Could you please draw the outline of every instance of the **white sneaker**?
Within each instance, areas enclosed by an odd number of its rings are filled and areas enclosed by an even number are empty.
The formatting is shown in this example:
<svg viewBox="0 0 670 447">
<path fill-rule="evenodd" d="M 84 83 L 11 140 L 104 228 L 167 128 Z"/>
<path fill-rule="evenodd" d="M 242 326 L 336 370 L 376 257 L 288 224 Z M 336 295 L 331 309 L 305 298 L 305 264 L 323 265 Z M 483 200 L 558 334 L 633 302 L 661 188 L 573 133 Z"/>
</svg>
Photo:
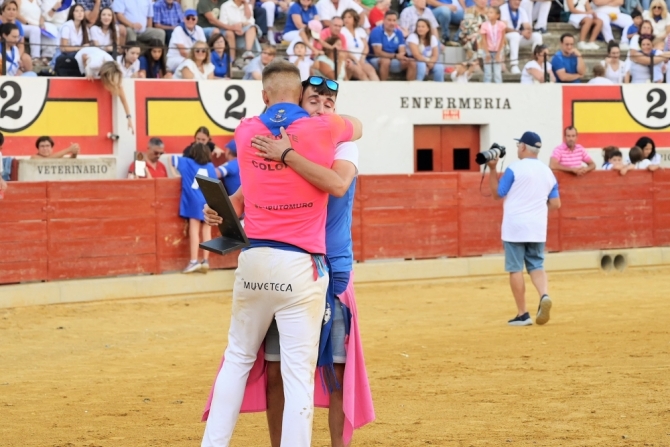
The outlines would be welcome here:
<svg viewBox="0 0 670 447">
<path fill-rule="evenodd" d="M 620 50 L 623 51 L 628 51 L 629 49 L 629 44 L 627 43 L 620 43 Z"/>
<path fill-rule="evenodd" d="M 589 47 L 594 50 L 599 50 L 600 48 L 599 44 L 595 42 L 592 42 L 588 43 Z"/>
<path fill-rule="evenodd" d="M 577 44 L 577 48 L 580 50 L 588 50 L 592 49 L 592 48 L 589 43 L 582 41 L 581 41 Z"/>
<path fill-rule="evenodd" d="M 510 71 L 511 74 L 520 74 L 521 72 L 518 66 L 519 65 L 512 65 Z"/>
<path fill-rule="evenodd" d="M 274 30 L 268 30 L 267 35 L 268 43 L 272 46 L 276 46 L 277 44 L 276 40 L 275 39 L 275 35 Z"/>
<path fill-rule="evenodd" d="M 202 268 L 200 263 L 196 261 L 191 261 L 183 271 L 182 273 L 193 273 L 198 271 Z"/>
</svg>

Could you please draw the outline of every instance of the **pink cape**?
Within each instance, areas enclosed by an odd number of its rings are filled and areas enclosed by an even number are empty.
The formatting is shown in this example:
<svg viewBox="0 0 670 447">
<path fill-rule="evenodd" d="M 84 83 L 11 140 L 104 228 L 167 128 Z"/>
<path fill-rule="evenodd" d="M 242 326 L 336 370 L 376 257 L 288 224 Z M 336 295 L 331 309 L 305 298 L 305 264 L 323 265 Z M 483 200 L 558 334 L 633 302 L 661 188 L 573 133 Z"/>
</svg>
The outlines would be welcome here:
<svg viewBox="0 0 670 447">
<path fill-rule="evenodd" d="M 357 310 L 353 286 L 353 271 L 346 290 L 339 298 L 352 314 L 350 333 L 345 342 L 347 357 L 344 373 L 343 409 L 345 416 L 343 439 L 345 445 L 349 444 L 353 435 L 353 431 L 375 420 L 375 415 L 369 383 L 363 354 L 362 343 L 359 330 Z M 267 378 L 265 372 L 264 348 L 262 345 L 248 379 L 241 409 L 242 413 L 255 412 L 261 412 L 267 410 L 266 393 Z M 315 381 L 315 392 L 314 397 L 315 407 L 329 408 L 329 395 L 325 386 L 319 381 Z M 214 390 L 213 384 L 202 418 L 202 422 L 207 420 Z M 317 369 L 317 377 L 321 377 Z M 223 364 L 222 360 L 219 370 Z"/>
</svg>

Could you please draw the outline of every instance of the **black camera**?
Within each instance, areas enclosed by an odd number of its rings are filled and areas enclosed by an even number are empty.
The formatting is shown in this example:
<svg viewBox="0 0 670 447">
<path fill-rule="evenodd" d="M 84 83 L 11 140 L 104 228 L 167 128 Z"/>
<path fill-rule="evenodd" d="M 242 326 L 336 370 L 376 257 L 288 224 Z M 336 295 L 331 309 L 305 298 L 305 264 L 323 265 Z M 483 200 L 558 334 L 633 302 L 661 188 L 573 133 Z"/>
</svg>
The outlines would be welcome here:
<svg viewBox="0 0 670 447">
<path fill-rule="evenodd" d="M 476 156 L 476 164 L 482 165 L 492 160 L 500 158 L 504 158 L 506 154 L 506 147 L 493 143 L 490 149 L 486 151 L 478 153 Z"/>
</svg>

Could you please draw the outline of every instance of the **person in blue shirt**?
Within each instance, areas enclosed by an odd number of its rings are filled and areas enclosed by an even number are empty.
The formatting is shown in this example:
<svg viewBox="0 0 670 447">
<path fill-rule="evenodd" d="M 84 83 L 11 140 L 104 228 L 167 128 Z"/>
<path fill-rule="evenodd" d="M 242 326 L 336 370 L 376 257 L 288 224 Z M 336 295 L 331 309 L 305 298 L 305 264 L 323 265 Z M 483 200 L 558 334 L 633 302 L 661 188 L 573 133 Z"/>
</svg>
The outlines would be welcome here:
<svg viewBox="0 0 670 447">
<path fill-rule="evenodd" d="M 299 32 L 312 20 L 320 20 L 317 9 L 312 0 L 300 0 L 291 4 L 287 13 L 287 18 L 283 34 L 283 40 L 290 42 L 299 37 Z"/>
<path fill-rule="evenodd" d="M 575 40 L 573 34 L 565 33 L 560 38 L 561 46 L 561 50 L 554 55 L 551 61 L 552 69 L 556 78 L 556 82 L 561 83 L 581 83 L 580 79 L 584 76 L 586 67 L 581 54 L 575 47 Z"/>
<path fill-rule="evenodd" d="M 450 36 L 449 25 L 455 25 L 460 30 L 460 25 L 463 20 L 465 9 L 474 5 L 474 0 L 461 1 L 453 0 L 427 0 L 428 7 L 432 9 L 434 15 L 440 26 L 440 32 L 442 36 L 442 40 L 445 44 L 450 41 Z M 460 31 L 458 31 L 454 37 L 454 41 L 458 42 Z"/>
<path fill-rule="evenodd" d="M 225 50 L 226 48 L 226 43 L 225 34 L 218 33 L 211 36 L 208 41 L 208 45 L 211 50 L 211 63 L 215 66 L 214 75 L 217 78 L 230 78 L 229 67 L 229 57 Z"/>
<path fill-rule="evenodd" d="M 385 13 L 383 24 L 374 28 L 371 32 L 369 38 L 369 51 L 368 60 L 378 73 L 381 81 L 387 80 L 390 73 L 400 73 L 406 70 L 406 76 L 407 80 L 416 80 L 416 63 L 414 59 L 407 57 L 405 39 L 402 33 L 397 27 L 398 15 L 396 11 L 390 10 Z"/>
<path fill-rule="evenodd" d="M 201 272 L 206 273 L 209 269 L 208 259 L 209 255 L 208 251 L 203 250 L 203 261 L 198 263 L 198 253 L 201 233 L 203 242 L 211 239 L 211 227 L 204 224 L 203 208 L 206 202 L 195 178 L 198 174 L 214 178 L 222 178 L 222 172 L 211 163 L 211 152 L 205 144 L 195 143 L 191 148 L 190 152 L 191 158 L 172 156 L 172 161 L 170 165 L 170 169 L 174 177 L 178 176 L 177 170 L 181 176 L 181 194 L 179 214 L 181 218 L 189 220 L 190 261 L 183 273 Z"/>
<path fill-rule="evenodd" d="M 235 140 L 233 139 L 224 147 L 224 155 L 227 161 L 227 162 L 220 166 L 219 168 L 222 174 L 224 186 L 229 196 L 234 194 L 240 187 L 241 183 L 239 172 L 239 166 L 237 158 L 237 149 Z"/>
<path fill-rule="evenodd" d="M 152 79 L 167 78 L 172 78 L 172 74 L 167 71 L 166 54 L 166 50 L 164 45 L 159 39 L 154 39 L 149 42 L 149 47 L 139 59 L 140 63 L 140 70 L 138 74 L 140 78 L 148 78 Z"/>
</svg>

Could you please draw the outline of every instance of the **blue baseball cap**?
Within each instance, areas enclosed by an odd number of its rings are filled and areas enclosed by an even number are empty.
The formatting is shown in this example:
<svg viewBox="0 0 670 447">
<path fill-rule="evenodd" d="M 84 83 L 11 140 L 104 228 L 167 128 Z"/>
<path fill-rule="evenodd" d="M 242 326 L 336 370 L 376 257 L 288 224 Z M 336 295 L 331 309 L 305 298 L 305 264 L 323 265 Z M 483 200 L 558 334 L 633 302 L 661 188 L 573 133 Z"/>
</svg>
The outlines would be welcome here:
<svg viewBox="0 0 670 447">
<path fill-rule="evenodd" d="M 515 140 L 526 145 L 532 147 L 539 149 L 541 148 L 542 144 L 540 136 L 536 133 L 528 131 L 522 135 L 520 139 Z"/>
<path fill-rule="evenodd" d="M 237 155 L 237 150 L 236 143 L 234 139 L 232 139 L 227 143 L 225 147 L 230 150 L 230 151 L 236 155 Z"/>
<path fill-rule="evenodd" d="M 184 12 L 184 16 L 186 17 L 189 16 L 193 16 L 197 17 L 198 15 L 197 11 L 193 9 L 188 9 Z"/>
</svg>

